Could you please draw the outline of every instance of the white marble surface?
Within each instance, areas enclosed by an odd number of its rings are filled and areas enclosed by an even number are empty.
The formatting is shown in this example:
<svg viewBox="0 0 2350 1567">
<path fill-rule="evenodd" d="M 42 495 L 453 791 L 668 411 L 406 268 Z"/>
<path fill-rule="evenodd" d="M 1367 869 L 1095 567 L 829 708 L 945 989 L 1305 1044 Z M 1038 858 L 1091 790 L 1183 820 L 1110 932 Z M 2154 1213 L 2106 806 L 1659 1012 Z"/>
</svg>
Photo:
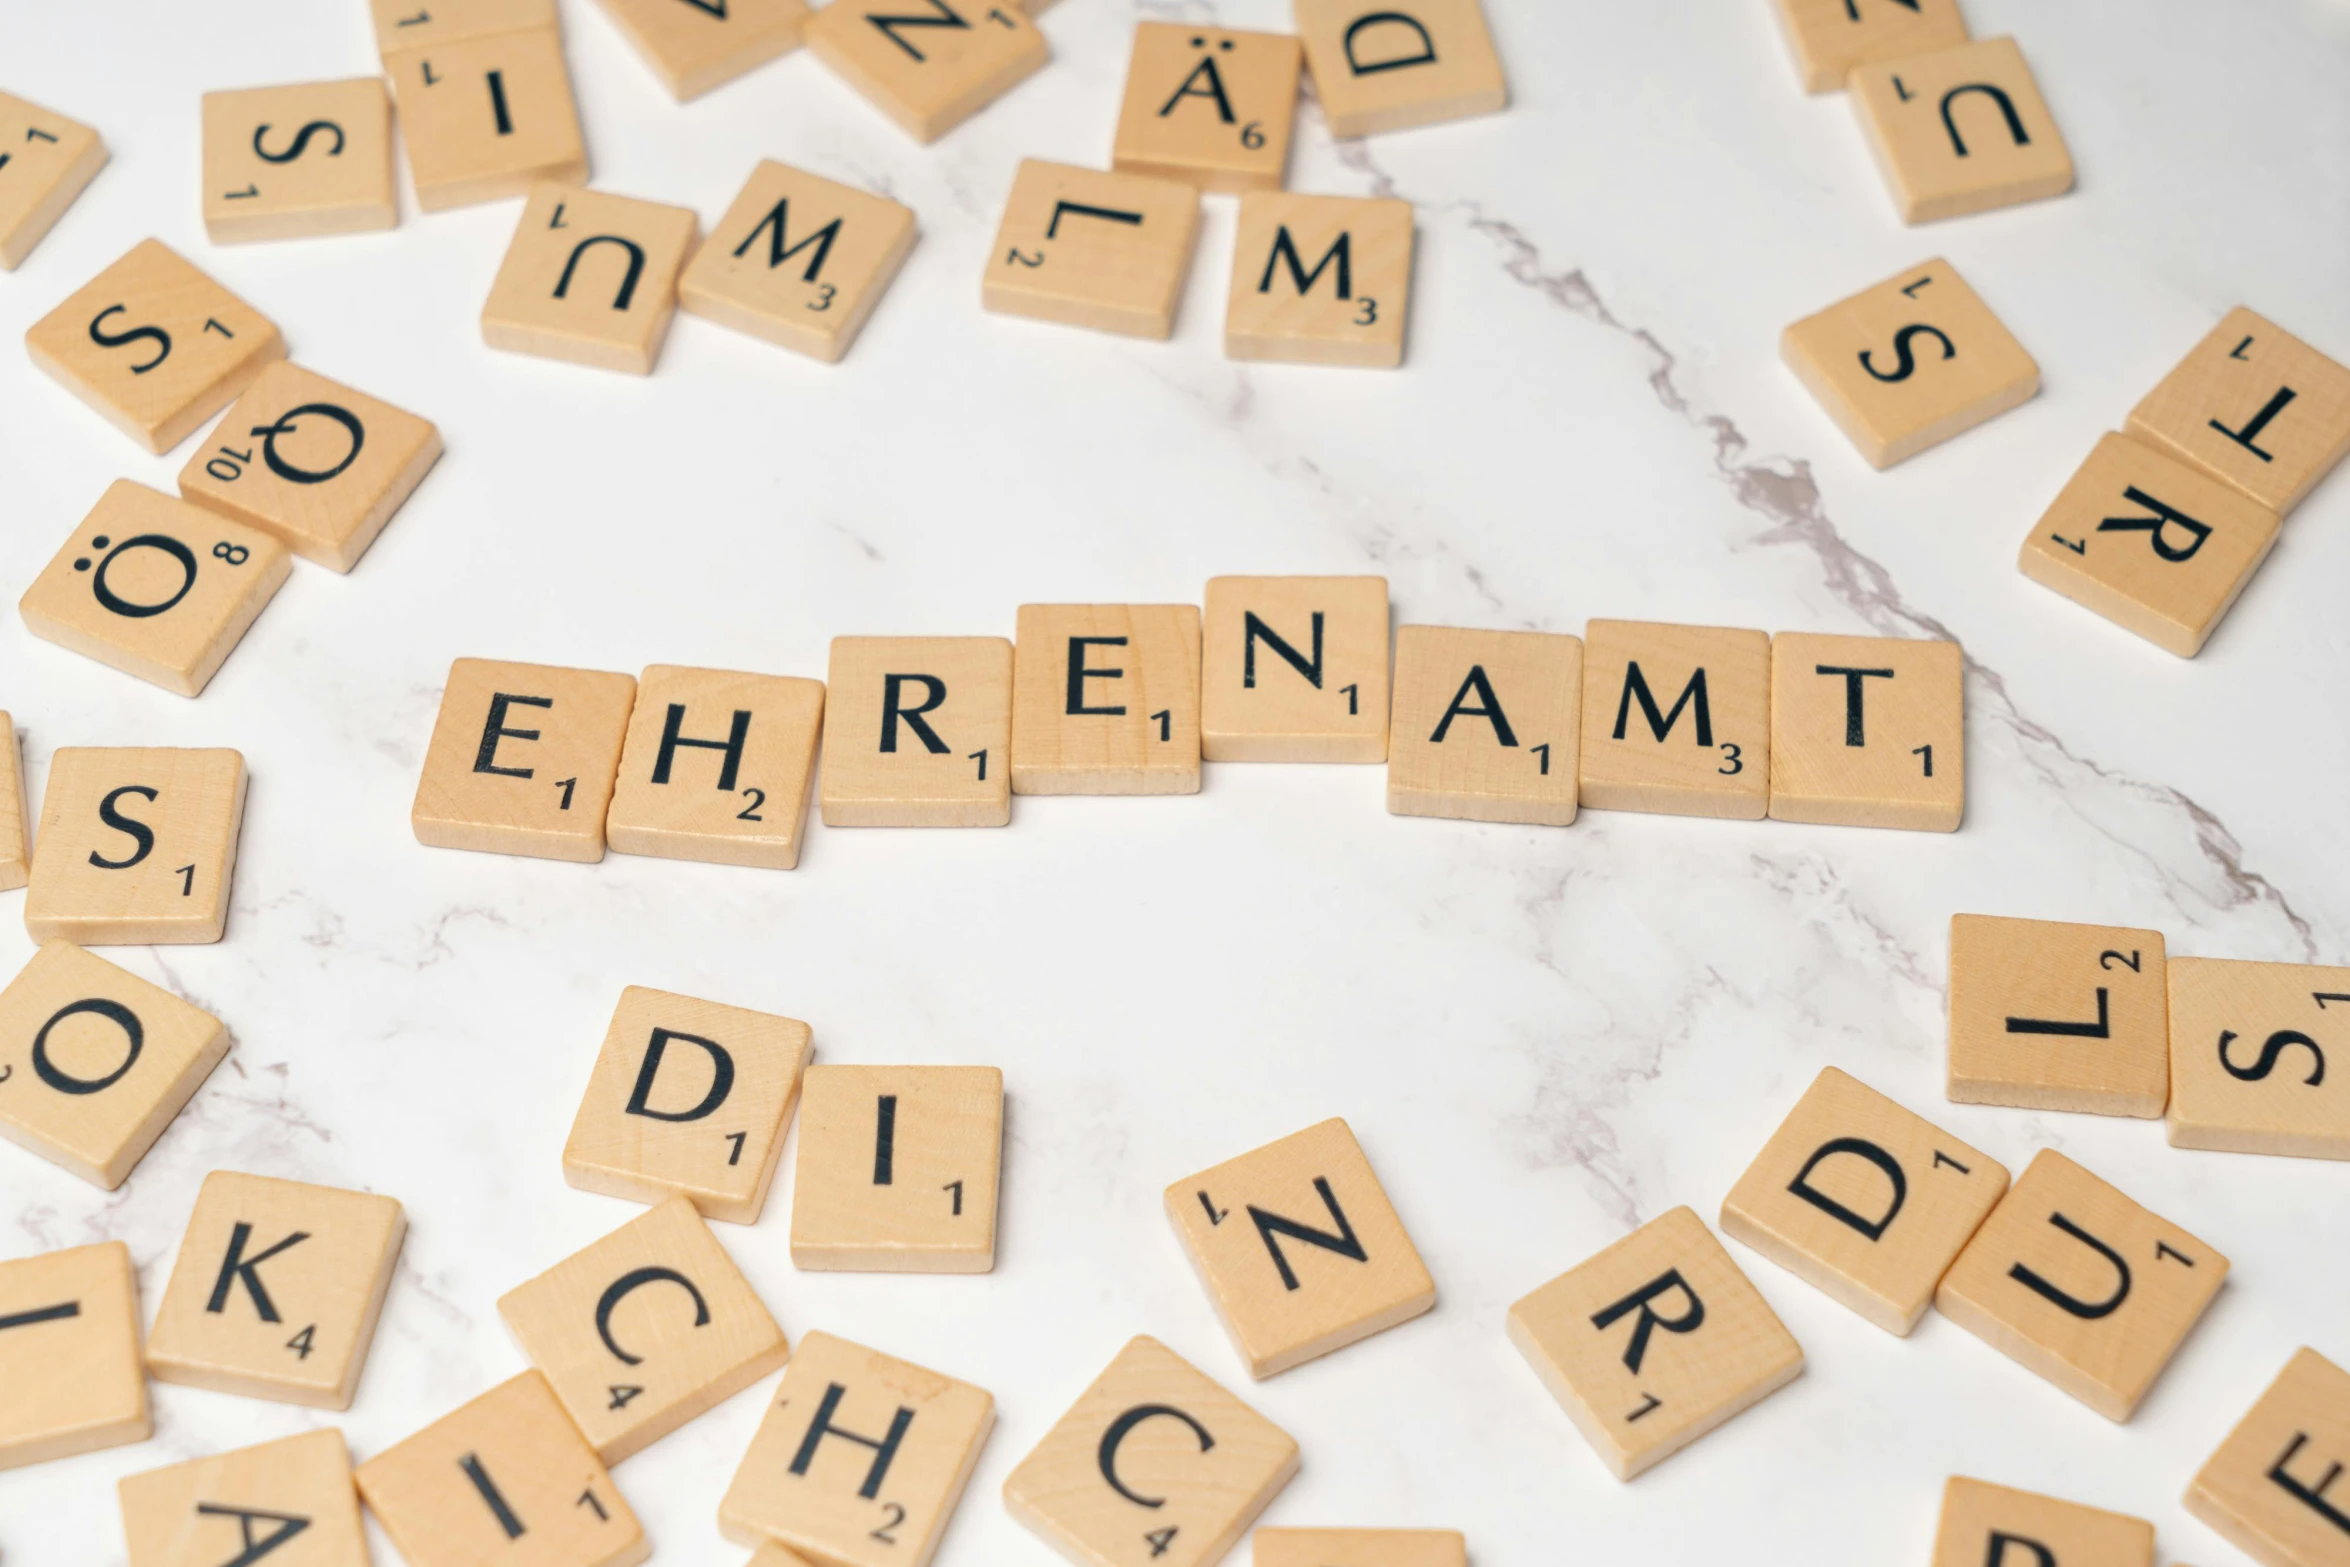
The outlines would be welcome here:
<svg viewBox="0 0 2350 1567">
<path fill-rule="evenodd" d="M 1978 33 L 2019 32 L 2082 170 L 2070 198 L 1913 232 L 1898 225 L 1844 102 L 1800 94 L 1763 0 L 1489 0 L 1517 96 L 1506 117 L 1336 147 L 1306 107 L 1291 183 L 1416 201 L 1421 241 L 1407 369 L 1395 374 L 1230 365 L 1218 351 L 1232 207 L 1212 199 L 1176 341 L 1146 345 L 981 314 L 977 278 L 1016 159 L 1103 160 L 1137 15 L 1286 26 L 1283 0 L 1066 0 L 1044 18 L 1055 64 L 937 147 L 919 149 L 804 55 L 680 109 L 588 5 L 565 17 L 597 184 L 717 213 L 763 154 L 889 191 L 920 211 L 924 237 L 847 364 L 828 369 L 685 317 L 647 382 L 487 352 L 473 323 L 518 208 L 482 207 L 359 238 L 215 249 L 197 219 L 198 91 L 374 69 L 360 0 L 0 0 L 5 84 L 103 126 L 115 162 L 0 294 L 1 343 L 142 235 L 159 233 L 275 317 L 300 360 L 437 419 L 450 454 L 352 577 L 302 567 L 200 702 L 185 702 L 37 641 L 0 615 L 0 698 L 21 728 L 35 796 L 60 744 L 234 744 L 254 775 L 227 941 L 111 954 L 226 1018 L 236 1052 L 116 1195 L 0 1147 L 0 1258 L 115 1236 L 131 1244 L 152 1309 L 202 1173 L 222 1165 L 396 1194 L 414 1226 L 347 1435 L 368 1456 L 524 1364 L 493 1313 L 497 1295 L 637 1211 L 564 1185 L 558 1150 L 617 990 L 641 982 L 808 1018 L 826 1060 L 1000 1063 L 1011 1093 L 1001 1264 L 973 1280 L 799 1275 L 787 1259 L 788 1171 L 759 1226 L 722 1233 L 789 1331 L 837 1331 L 992 1388 L 1003 1417 L 943 1549 L 946 1567 L 1050 1560 L 999 1504 L 1003 1476 L 1129 1334 L 1152 1332 L 1228 1383 L 1243 1375 L 1158 1208 L 1166 1182 L 1330 1114 L 1351 1119 L 1440 1282 L 1436 1314 L 1247 1393 L 1302 1441 L 1306 1466 L 1268 1521 L 1461 1527 L 1478 1562 L 1924 1561 L 1946 1474 L 2020 1482 L 2157 1520 L 2167 1558 L 2235 1559 L 2179 1505 L 2185 1481 L 2297 1344 L 2350 1359 L 2350 1167 L 2170 1150 L 2157 1124 L 1946 1106 L 1940 1098 L 1945 922 L 1960 909 L 2158 926 L 2176 953 L 2350 959 L 2348 476 L 2320 488 L 2204 656 L 2181 663 L 2019 577 L 2016 544 L 2090 444 L 2230 305 L 2247 301 L 2338 356 L 2350 354 L 2350 11 L 2328 0 L 1967 1 Z M 790 875 L 616 857 L 590 868 L 422 849 L 405 817 L 447 662 L 471 654 L 630 670 L 660 660 L 819 675 L 835 633 L 1009 633 L 1022 600 L 1193 598 L 1213 573 L 1383 571 L 1403 619 L 1577 631 L 1590 615 L 1960 637 L 1971 655 L 1971 809 L 1956 838 L 1595 814 L 1565 832 L 1388 818 L 1378 769 L 1220 766 L 1188 800 L 1023 800 L 1006 832 L 825 832 Z M 1741 1251 L 1810 1357 L 1800 1383 L 1632 1487 L 1608 1478 L 1501 1334 L 1509 1300 L 1677 1203 L 1709 1215 L 1804 1083 L 1835 1062 L 2010 1163 L 2057 1145 L 2233 1256 L 2227 1290 L 2132 1424 L 2114 1428 L 1938 1317 L 1897 1341 Z M 2045 367 L 2039 400 L 1890 474 L 1869 473 L 1775 359 L 1783 323 L 1933 254 L 1959 263 Z M 0 1543 L 12 1567 L 121 1563 L 115 1477 L 316 1423 L 297 1409 L 160 1386 L 153 1442 L 0 1477 Z M 0 585 L 16 594 L 111 478 L 173 479 L 7 349 L 0 351 Z M 749 1394 L 621 1466 L 617 1478 L 669 1562 L 732 1562 L 714 1508 L 761 1407 Z M 12 915 L 0 924 L 0 973 L 31 953 Z"/>
</svg>

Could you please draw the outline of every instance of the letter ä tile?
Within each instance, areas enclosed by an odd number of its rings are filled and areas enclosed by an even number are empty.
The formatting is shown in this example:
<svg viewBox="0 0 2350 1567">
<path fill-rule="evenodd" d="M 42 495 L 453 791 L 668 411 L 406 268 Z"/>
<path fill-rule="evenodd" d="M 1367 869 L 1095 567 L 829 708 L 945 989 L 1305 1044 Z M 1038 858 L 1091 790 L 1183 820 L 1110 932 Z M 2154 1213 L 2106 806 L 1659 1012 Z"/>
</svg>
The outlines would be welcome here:
<svg viewBox="0 0 2350 1567">
<path fill-rule="evenodd" d="M 982 1273 L 994 1266 L 1003 1116 L 1003 1073 L 992 1067 L 815 1065 L 805 1071 L 789 1245 L 795 1265 L 809 1271 Z"/>
<path fill-rule="evenodd" d="M 2012 38 L 2002 37 L 1857 66 L 1847 84 L 1864 132 L 1905 222 L 1915 224 L 2056 196 L 2071 189 L 2075 175 L 2069 153 L 2018 45 Z"/>
<path fill-rule="evenodd" d="M 2168 1012 L 2164 937 L 2155 931 L 1960 914 L 1951 923 L 1947 1092 L 1953 1102 L 2146 1118 L 2162 1116 L 2169 1092 Z"/>
<path fill-rule="evenodd" d="M 1870 0 L 1865 5 L 1852 0 L 1776 0 L 1776 10 L 1807 93 L 1817 94 L 1843 89 L 1854 66 L 1938 51 L 1967 43 L 1970 34 L 1956 0 Z"/>
<path fill-rule="evenodd" d="M 84 945 L 212 943 L 224 933 L 246 792 L 246 774 L 240 753 L 224 749 L 67 748 L 55 752 L 43 800 L 39 841 L 43 849 L 29 879 L 25 910 L 26 930 L 37 940 L 70 940 Z"/>
<path fill-rule="evenodd" d="M 1415 243 L 1412 205 L 1393 198 L 1356 198 L 1252 190 L 1241 199 L 1225 325 L 1227 358 L 1391 369 L 1402 364 Z"/>
<path fill-rule="evenodd" d="M 651 375 L 675 313 L 677 279 L 699 234 L 698 216 L 690 209 L 617 196 L 566 183 L 534 186 L 481 314 L 483 338 L 491 347 L 640 375 Z"/>
<path fill-rule="evenodd" d="M 1190 794 L 1200 789 L 1202 748 L 1201 669 L 1202 624 L 1199 609 L 1189 605 L 1030 605 L 1019 607 L 1013 665 L 1011 787 L 1017 794 Z"/>
<path fill-rule="evenodd" d="M 1016 172 L 983 282 L 983 304 L 991 311 L 1155 340 L 1170 338 L 1191 259 L 1199 220 L 1199 193 L 1186 183 L 1129 172 L 1111 173 L 1026 158 Z"/>
<path fill-rule="evenodd" d="M 422 844 L 590 863 L 601 860 L 605 847 L 605 822 L 637 685 L 632 677 L 613 673 L 459 658 L 451 668 L 412 809 L 412 828 Z"/>
<path fill-rule="evenodd" d="M 2169 1140 L 2172 1146 L 2350 1160 L 2350 969 L 2176 957 L 2168 963 L 2171 1057 Z"/>
<path fill-rule="evenodd" d="M 495 5 L 498 12 L 545 7 L 546 24 L 476 31 L 471 23 L 451 23 L 442 41 L 404 40 L 407 46 L 385 55 L 418 204 L 427 213 L 522 195 L 541 182 L 583 183 L 589 174 L 572 88 L 550 0 L 529 0 L 523 5 Z M 438 0 L 424 11 L 437 19 L 449 9 Z M 378 4 L 379 39 L 385 30 Z"/>
<path fill-rule="evenodd" d="M 399 220 L 393 181 L 390 101 L 383 77 L 372 77 L 206 93 L 201 102 L 203 211 L 207 235 L 217 245 L 393 229 Z"/>
<path fill-rule="evenodd" d="M 1386 761 L 1390 711 L 1390 649 L 1387 583 L 1381 577 L 1218 577 L 1206 585 L 1201 678 L 1203 755 L 1209 760 L 1376 763 Z"/>
<path fill-rule="evenodd" d="M 2187 1510 L 2265 1567 L 2338 1567 L 2350 1558 L 2350 1495 L 2339 1484 L 2350 1462 L 2350 1374 L 2306 1346 L 2293 1358 L 2196 1476 L 2185 1497 Z"/>
<path fill-rule="evenodd" d="M 1405 626 L 1397 632 L 1387 775 L 1387 809 L 1393 814 L 1560 826 L 1571 824 L 1577 815 L 1583 644 L 1568 635 Z"/>
<path fill-rule="evenodd" d="M 720 4 L 678 3 L 674 0 L 602 0 L 602 9 L 679 102 L 688 101 L 798 47 L 809 10 L 803 0 L 724 0 Z"/>
<path fill-rule="evenodd" d="M 839 637 L 831 643 L 821 776 L 821 813 L 826 826 L 1001 827 L 1011 820 L 1014 648 L 1003 638 Z"/>
<path fill-rule="evenodd" d="M 1147 21 L 1137 25 L 1122 105 L 1113 143 L 1113 165 L 1119 172 L 1186 182 L 1206 190 L 1230 193 L 1280 190 L 1288 160 L 1301 62 L 1301 44 L 1296 36 Z"/>
<path fill-rule="evenodd" d="M 46 1253 L 0 1264 L 0 1383 L 9 1393 L 0 1403 L 0 1471 L 147 1439 L 152 1433 L 144 1371 L 140 1361 L 136 1277 L 126 1245 L 118 1241 Z"/>
<path fill-rule="evenodd" d="M 679 308 L 827 363 L 839 362 L 897 274 L 917 235 L 916 214 L 901 204 L 771 160 L 761 160 L 706 242 L 697 248 L 678 280 Z"/>
<path fill-rule="evenodd" d="M 2113 1421 L 2125 1423 L 2219 1290 L 2230 1266 L 2226 1258 L 2053 1150 L 2042 1150 L 1969 1244 L 1937 1289 L 1936 1304 L 1942 1314 Z"/>
<path fill-rule="evenodd" d="M 341 1431 L 327 1428 L 128 1476 L 117 1483 L 130 1567 L 217 1567 L 234 1560 L 285 1562 L 291 1567 L 370 1567 L 351 1466 Z"/>
<path fill-rule="evenodd" d="M 99 134 L 89 127 L 12 95 L 0 92 L 0 143 L 12 151 L 8 162 L 0 167 L 0 271 L 12 271 L 20 264 L 108 161 L 108 152 Z"/>
<path fill-rule="evenodd" d="M 2237 307 L 2131 411 L 2128 433 L 2208 471 L 2279 516 L 2292 511 L 2350 450 L 2350 370 L 2246 307 Z"/>
<path fill-rule="evenodd" d="M 1596 619 L 1586 626 L 1579 793 L 1584 807 L 1754 820 L 1767 814 L 1771 776 L 1770 639 L 1763 632 Z"/>
<path fill-rule="evenodd" d="M 1948 832 L 1962 824 L 1965 796 L 1964 654 L 1955 642 L 1780 633 L 1772 638 L 1770 816 L 1776 820 Z"/>
<path fill-rule="evenodd" d="M 1468 1567 L 1465 1537 L 1457 1531 L 1421 1529 L 1331 1529 L 1261 1528 L 1252 1539 L 1252 1567 Z"/>
<path fill-rule="evenodd" d="M 2030 1567 L 2037 1562 L 2078 1567 L 2154 1567 L 2155 1528 L 2145 1520 L 1968 1478 L 1952 1477 L 1946 1485 L 1931 1567 Z"/>
<path fill-rule="evenodd" d="M 1497 112 L 1508 105 L 1507 84 L 1479 0 L 1314 0 L 1293 0 L 1294 19 L 1332 136 L 1351 138 Z"/>
<path fill-rule="evenodd" d="M 797 866 L 826 693 L 823 683 L 806 679 L 656 665 L 642 671 L 605 830 L 609 847 L 616 852 L 778 869 Z"/>
<path fill-rule="evenodd" d="M 927 0 L 921 9 L 910 8 L 902 0 L 831 0 L 808 23 L 803 36 L 818 59 L 921 143 L 932 143 L 1042 67 L 1051 56 L 1048 44 L 1020 6 L 981 5 L 978 0 Z"/>
</svg>

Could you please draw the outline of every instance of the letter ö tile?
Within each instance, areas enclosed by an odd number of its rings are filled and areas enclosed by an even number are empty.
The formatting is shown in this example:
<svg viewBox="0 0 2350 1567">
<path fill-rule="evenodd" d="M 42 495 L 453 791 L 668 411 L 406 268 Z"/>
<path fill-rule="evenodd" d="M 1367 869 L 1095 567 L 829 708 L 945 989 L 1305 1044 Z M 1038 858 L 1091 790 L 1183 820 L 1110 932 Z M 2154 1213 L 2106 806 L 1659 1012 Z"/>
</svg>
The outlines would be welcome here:
<svg viewBox="0 0 2350 1567">
<path fill-rule="evenodd" d="M 130 1567 L 217 1567 L 236 1560 L 288 1567 L 370 1567 L 352 1469 L 341 1431 L 326 1428 L 123 1477 L 117 1486 Z"/>
<path fill-rule="evenodd" d="M 43 802 L 40 845 L 23 908 L 27 931 L 38 941 L 64 940 L 86 945 L 213 943 L 224 935 L 246 794 L 246 773 L 240 753 L 224 749 L 199 750 L 65 747 L 54 754 Z"/>
<path fill-rule="evenodd" d="M 1509 102 L 1505 76 L 1479 0 L 1293 0 L 1294 20 L 1332 136 L 1353 138 L 1501 111 Z"/>
<path fill-rule="evenodd" d="M 771 160 L 761 160 L 706 242 L 697 247 L 679 278 L 679 308 L 826 363 L 841 360 L 909 254 L 918 231 L 914 212 L 901 204 Z"/>
<path fill-rule="evenodd" d="M 0 92 L 0 144 L 10 148 L 10 160 L 0 167 L 0 272 L 17 268 L 108 161 L 108 150 L 94 129 L 12 95 Z"/>
<path fill-rule="evenodd" d="M 1127 80 L 1114 140 L 1112 164 L 1120 172 L 1186 182 L 1207 190 L 1228 193 L 1280 189 L 1288 160 L 1301 60 L 1301 42 L 1290 35 L 1146 21 L 1136 27 Z"/>
<path fill-rule="evenodd" d="M 809 1271 L 983 1273 L 994 1265 L 1003 1114 L 1002 1072 L 994 1067 L 815 1065 L 805 1072 L 790 1238 L 794 1265 Z"/>
<path fill-rule="evenodd" d="M 2080 1567 L 2154 1567 L 2155 1529 L 2145 1520 L 1968 1478 L 1952 1477 L 1946 1484 L 1932 1567 L 2030 1567 L 2033 1563 L 2076 1564 Z"/>
<path fill-rule="evenodd" d="M 2176 957 L 2168 962 L 2170 1066 L 2169 1140 L 2174 1147 L 2350 1160 L 2350 969 Z"/>
<path fill-rule="evenodd" d="M 115 1241 L 0 1262 L 0 1383 L 9 1393 L 0 1403 L 0 1471 L 148 1439 L 153 1430 L 140 1355 L 136 1276 L 126 1245 Z"/>
<path fill-rule="evenodd" d="M 399 220 L 393 181 L 390 102 L 384 79 L 375 77 L 206 93 L 201 100 L 203 204 L 206 233 L 215 245 L 393 229 Z"/>
<path fill-rule="evenodd" d="M 629 675 L 461 658 L 452 665 L 412 810 L 413 831 L 426 845 L 592 863 L 604 857 L 604 826 L 637 684 Z"/>
<path fill-rule="evenodd" d="M 2185 1497 L 2186 1509 L 2264 1567 L 2337 1567 L 2350 1558 L 2350 1498 L 2338 1484 L 2350 1462 L 2350 1373 L 2305 1346 L 2292 1359 L 2196 1476 Z"/>
<path fill-rule="evenodd" d="M 675 313 L 677 280 L 700 230 L 693 210 L 597 192 L 566 183 L 534 186 L 481 314 L 484 341 L 495 348 L 640 375 L 651 375 Z"/>
</svg>

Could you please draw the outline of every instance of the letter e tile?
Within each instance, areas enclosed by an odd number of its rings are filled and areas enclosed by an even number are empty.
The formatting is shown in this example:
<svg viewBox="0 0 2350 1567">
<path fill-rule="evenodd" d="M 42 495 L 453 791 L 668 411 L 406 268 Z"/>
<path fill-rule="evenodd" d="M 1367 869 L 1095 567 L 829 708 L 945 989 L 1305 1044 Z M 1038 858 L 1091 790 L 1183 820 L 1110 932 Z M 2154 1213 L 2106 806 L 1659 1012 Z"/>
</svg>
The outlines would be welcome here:
<svg viewBox="0 0 2350 1567">
<path fill-rule="evenodd" d="M 411 813 L 417 840 L 428 845 L 590 863 L 602 860 L 605 848 L 605 821 L 636 690 L 634 678 L 614 673 L 460 658 L 451 668 Z"/>
<path fill-rule="evenodd" d="M 2350 1461 L 2350 1374 L 2306 1346 L 2293 1358 L 2197 1475 L 2185 1497 L 2187 1510 L 2265 1567 L 2339 1567 L 2350 1558 L 2350 1498 L 2336 1487 Z"/>
<path fill-rule="evenodd" d="M 1011 780 L 1015 794 L 1196 794 L 1201 785 L 1201 615 L 1190 605 L 1029 605 L 1018 610 L 1013 682 Z"/>
</svg>

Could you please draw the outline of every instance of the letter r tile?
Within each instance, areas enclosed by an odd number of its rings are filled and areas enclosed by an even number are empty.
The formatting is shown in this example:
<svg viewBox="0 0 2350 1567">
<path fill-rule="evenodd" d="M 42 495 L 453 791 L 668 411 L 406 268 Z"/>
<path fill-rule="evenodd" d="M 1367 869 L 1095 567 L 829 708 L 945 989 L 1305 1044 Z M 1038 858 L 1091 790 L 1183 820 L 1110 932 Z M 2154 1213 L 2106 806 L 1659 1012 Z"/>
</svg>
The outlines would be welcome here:
<svg viewBox="0 0 2350 1567">
<path fill-rule="evenodd" d="M 2350 1560 L 2350 1491 L 2341 1484 L 2350 1456 L 2350 1374 L 2311 1348 L 2301 1348 L 2196 1476 L 2185 1498 L 2187 1510 L 2265 1567 L 2339 1567 Z"/>
</svg>

